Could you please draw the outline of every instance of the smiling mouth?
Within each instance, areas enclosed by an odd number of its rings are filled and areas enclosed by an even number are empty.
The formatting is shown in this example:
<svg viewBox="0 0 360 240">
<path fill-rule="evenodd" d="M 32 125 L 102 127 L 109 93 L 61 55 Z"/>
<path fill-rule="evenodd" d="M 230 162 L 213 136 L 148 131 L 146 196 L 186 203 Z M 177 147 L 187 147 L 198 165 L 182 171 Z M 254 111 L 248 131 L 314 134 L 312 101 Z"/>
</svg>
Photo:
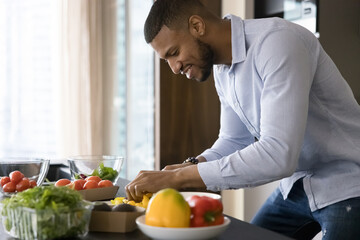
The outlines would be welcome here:
<svg viewBox="0 0 360 240">
<path fill-rule="evenodd" d="M 192 78 L 191 73 L 192 65 L 190 65 L 183 70 L 181 72 L 182 75 L 186 75 L 187 78 L 190 79 Z"/>
</svg>

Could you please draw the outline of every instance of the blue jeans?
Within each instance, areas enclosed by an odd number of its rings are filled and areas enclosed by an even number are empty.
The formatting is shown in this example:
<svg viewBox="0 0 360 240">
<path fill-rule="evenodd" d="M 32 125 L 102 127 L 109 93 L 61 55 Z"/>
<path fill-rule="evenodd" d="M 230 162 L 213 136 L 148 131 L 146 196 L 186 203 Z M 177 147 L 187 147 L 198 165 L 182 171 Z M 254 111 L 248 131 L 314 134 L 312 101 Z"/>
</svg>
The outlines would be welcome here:
<svg viewBox="0 0 360 240">
<path fill-rule="evenodd" d="M 322 240 L 345 240 L 360 239 L 360 198 L 353 198 L 339 202 L 313 212 L 311 212 L 306 194 L 303 189 L 302 179 L 299 179 L 294 185 L 287 199 L 283 199 L 282 195 L 278 189 L 275 190 L 252 220 L 251 223 L 295 239 L 312 239 L 318 232 L 322 231 Z"/>
</svg>

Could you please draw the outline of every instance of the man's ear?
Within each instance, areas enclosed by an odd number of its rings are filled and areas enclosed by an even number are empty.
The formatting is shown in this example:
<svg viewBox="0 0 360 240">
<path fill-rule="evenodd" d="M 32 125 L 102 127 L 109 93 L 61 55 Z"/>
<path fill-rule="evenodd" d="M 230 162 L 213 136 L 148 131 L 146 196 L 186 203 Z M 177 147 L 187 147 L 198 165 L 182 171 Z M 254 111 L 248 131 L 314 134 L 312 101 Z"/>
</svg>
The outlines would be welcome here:
<svg viewBox="0 0 360 240">
<path fill-rule="evenodd" d="M 197 15 L 192 15 L 189 19 L 189 31 L 194 37 L 199 38 L 205 35 L 205 24 L 204 19 Z"/>
</svg>

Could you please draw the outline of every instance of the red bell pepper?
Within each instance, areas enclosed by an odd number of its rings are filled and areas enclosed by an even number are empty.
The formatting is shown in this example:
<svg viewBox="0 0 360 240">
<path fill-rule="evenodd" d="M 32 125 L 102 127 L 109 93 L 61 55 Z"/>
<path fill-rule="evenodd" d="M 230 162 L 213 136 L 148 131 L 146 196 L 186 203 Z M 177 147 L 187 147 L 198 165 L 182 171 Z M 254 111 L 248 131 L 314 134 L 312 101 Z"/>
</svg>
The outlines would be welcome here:
<svg viewBox="0 0 360 240">
<path fill-rule="evenodd" d="M 224 222 L 223 210 L 223 206 L 220 200 L 211 198 L 206 196 L 200 196 L 194 195 L 186 199 L 190 206 L 192 215 L 191 216 L 191 220 L 190 227 L 199 227 L 219 225 Z"/>
</svg>

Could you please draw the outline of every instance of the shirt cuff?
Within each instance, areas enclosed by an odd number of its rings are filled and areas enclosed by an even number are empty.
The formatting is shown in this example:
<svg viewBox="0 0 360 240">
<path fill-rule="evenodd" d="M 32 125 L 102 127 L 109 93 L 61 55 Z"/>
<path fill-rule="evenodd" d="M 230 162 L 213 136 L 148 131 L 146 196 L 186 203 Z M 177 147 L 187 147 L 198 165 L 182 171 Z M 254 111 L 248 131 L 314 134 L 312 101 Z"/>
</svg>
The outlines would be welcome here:
<svg viewBox="0 0 360 240">
<path fill-rule="evenodd" d="M 219 161 L 213 161 L 209 162 L 202 162 L 197 165 L 199 173 L 208 190 L 213 191 L 219 191 L 223 189 L 227 189 L 228 187 L 221 175 Z"/>
</svg>

